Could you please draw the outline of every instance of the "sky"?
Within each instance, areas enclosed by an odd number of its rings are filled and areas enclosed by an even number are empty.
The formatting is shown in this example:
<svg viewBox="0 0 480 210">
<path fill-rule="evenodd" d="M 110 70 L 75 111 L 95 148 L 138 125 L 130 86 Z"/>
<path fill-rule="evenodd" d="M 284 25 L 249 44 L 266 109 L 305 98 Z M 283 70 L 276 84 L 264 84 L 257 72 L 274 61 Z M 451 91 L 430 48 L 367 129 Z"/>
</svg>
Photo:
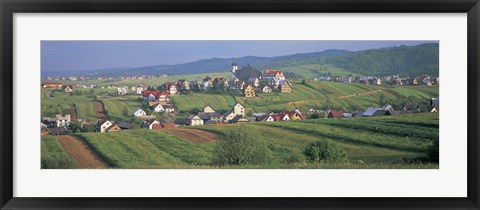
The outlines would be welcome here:
<svg viewBox="0 0 480 210">
<path fill-rule="evenodd" d="M 268 57 L 293 54 L 297 53 L 320 52 L 329 49 L 338 49 L 354 51 L 403 45 L 411 46 L 423 43 L 430 43 L 438 41 L 317 41 L 313 40 L 303 41 L 296 40 L 292 41 L 185 41 L 174 40 L 176 41 L 41 41 L 41 71 L 76 71 L 100 69 L 134 67 L 140 67 L 158 65 L 166 65 L 186 63 L 203 59 L 218 58 L 231 58 L 247 56 L 257 56 Z"/>
</svg>

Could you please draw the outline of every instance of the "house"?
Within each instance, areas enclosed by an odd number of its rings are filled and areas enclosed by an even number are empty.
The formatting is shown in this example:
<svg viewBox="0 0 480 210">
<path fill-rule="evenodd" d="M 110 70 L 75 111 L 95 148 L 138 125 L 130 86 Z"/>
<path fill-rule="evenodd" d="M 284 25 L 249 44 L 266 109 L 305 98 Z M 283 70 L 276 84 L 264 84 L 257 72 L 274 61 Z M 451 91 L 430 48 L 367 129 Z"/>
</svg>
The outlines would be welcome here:
<svg viewBox="0 0 480 210">
<path fill-rule="evenodd" d="M 195 115 L 192 115 L 187 118 L 187 124 L 191 126 L 203 125 L 204 123 L 204 122 L 199 116 Z"/>
<path fill-rule="evenodd" d="M 283 92 L 291 92 L 292 88 L 292 87 L 291 83 L 287 80 L 283 80 L 279 82 L 280 86 L 280 91 Z"/>
<path fill-rule="evenodd" d="M 224 121 L 227 122 L 231 121 L 236 115 L 233 111 L 230 111 L 224 114 Z"/>
<path fill-rule="evenodd" d="M 66 127 L 70 125 L 71 121 L 71 116 L 69 114 L 63 115 L 61 115 L 57 114 L 55 119 L 56 123 L 56 127 Z"/>
<path fill-rule="evenodd" d="M 305 118 L 305 116 L 298 111 L 285 111 L 284 114 L 287 114 L 290 120 L 300 120 Z"/>
<path fill-rule="evenodd" d="M 180 79 L 182 80 L 178 80 L 176 84 L 177 90 L 182 91 L 186 91 L 190 89 L 190 87 L 189 82 L 184 79 Z"/>
<path fill-rule="evenodd" d="M 421 112 L 425 112 L 430 111 L 425 104 L 421 103 L 417 104 L 407 103 L 403 106 L 402 106 L 401 110 L 406 111 Z"/>
<path fill-rule="evenodd" d="M 166 104 L 162 106 L 164 107 L 162 108 L 164 108 L 166 113 L 174 113 L 175 111 L 175 106 L 172 104 Z"/>
<path fill-rule="evenodd" d="M 245 97 L 255 97 L 255 89 L 250 83 L 244 90 Z"/>
<path fill-rule="evenodd" d="M 224 116 L 223 115 L 216 112 L 207 112 L 209 113 L 201 112 L 203 113 L 199 113 L 198 115 L 204 122 L 208 121 L 217 122 L 223 122 L 224 118 Z"/>
<path fill-rule="evenodd" d="M 157 113 L 159 112 L 163 112 L 165 110 L 163 106 L 159 103 L 158 103 L 156 104 L 155 104 L 152 106 L 151 107 L 153 111 Z"/>
<path fill-rule="evenodd" d="M 47 127 L 48 129 L 48 126 L 42 123 L 41 124 L 41 135 L 48 135 L 49 133 Z"/>
<path fill-rule="evenodd" d="M 169 90 L 170 95 L 175 95 L 179 92 L 177 92 L 177 87 L 174 85 L 170 85 Z"/>
<path fill-rule="evenodd" d="M 144 89 L 142 86 L 138 86 L 140 87 L 136 87 L 135 91 L 137 95 L 138 94 L 141 95 L 143 93 Z"/>
<path fill-rule="evenodd" d="M 364 112 L 363 112 L 362 116 L 365 117 L 369 117 L 374 116 L 375 112 L 379 110 L 383 110 L 380 108 L 370 107 Z"/>
<path fill-rule="evenodd" d="M 73 92 L 73 86 L 69 85 L 65 85 L 63 88 L 63 89 L 66 95 L 67 94 L 71 94 L 69 93 Z"/>
<path fill-rule="evenodd" d="M 435 113 L 439 112 L 439 106 L 435 106 L 431 108 L 430 112 L 433 112 L 431 113 L 435 112 Z"/>
<path fill-rule="evenodd" d="M 113 124 L 113 125 L 107 128 L 106 127 L 106 132 L 113 132 L 120 131 L 122 130 L 120 126 L 117 124 Z"/>
<path fill-rule="evenodd" d="M 265 85 L 261 87 L 262 91 L 262 92 L 267 93 L 272 92 L 272 88 L 270 86 L 266 85 Z"/>
<path fill-rule="evenodd" d="M 120 122 L 116 124 L 123 130 L 127 130 L 132 128 L 132 124 L 128 122 Z"/>
<path fill-rule="evenodd" d="M 370 116 L 386 116 L 391 115 L 390 111 L 388 110 L 377 110 Z"/>
<path fill-rule="evenodd" d="M 231 123 L 242 123 L 249 122 L 249 119 L 247 118 L 243 115 L 238 115 L 234 117 L 230 122 Z"/>
<path fill-rule="evenodd" d="M 352 118 L 353 116 L 353 114 L 351 113 L 343 113 L 343 117 L 346 118 Z"/>
<path fill-rule="evenodd" d="M 328 118 L 343 118 L 344 116 L 344 114 L 343 116 L 344 112 L 340 110 L 330 110 L 328 116 Z"/>
<path fill-rule="evenodd" d="M 234 106 L 233 109 L 233 114 L 238 115 L 243 115 L 244 117 L 245 113 L 245 109 L 243 105 L 237 102 Z"/>
<path fill-rule="evenodd" d="M 67 135 L 71 133 L 65 128 L 63 127 L 57 127 L 55 128 L 47 128 L 48 133 L 51 135 Z"/>
<path fill-rule="evenodd" d="M 152 119 L 147 120 L 143 121 L 141 127 L 144 128 L 153 129 L 153 126 L 157 124 L 161 124 L 160 123 L 158 120 Z"/>
<path fill-rule="evenodd" d="M 139 108 L 135 109 L 132 113 L 132 116 L 135 117 L 142 117 L 147 115 L 147 114 L 143 109 Z"/>
<path fill-rule="evenodd" d="M 386 104 L 380 109 L 385 110 L 394 110 L 394 109 L 391 104 Z"/>
<path fill-rule="evenodd" d="M 280 81 L 281 80 L 286 80 L 286 79 L 282 71 L 277 70 L 267 69 L 264 74 L 263 77 L 265 79 L 269 78 L 273 78 Z"/>
<path fill-rule="evenodd" d="M 275 121 L 275 119 L 274 115 L 264 115 L 262 116 L 258 118 L 257 117 L 257 121 L 262 122 L 271 122 Z"/>
<path fill-rule="evenodd" d="M 113 125 L 113 122 L 103 119 L 99 119 L 101 120 L 98 120 L 96 125 L 97 131 L 102 132 L 100 133 L 107 132 L 107 129 Z"/>
<path fill-rule="evenodd" d="M 128 87 L 124 86 L 125 87 L 118 87 L 117 90 L 117 94 L 120 95 L 127 95 L 128 93 Z"/>
</svg>

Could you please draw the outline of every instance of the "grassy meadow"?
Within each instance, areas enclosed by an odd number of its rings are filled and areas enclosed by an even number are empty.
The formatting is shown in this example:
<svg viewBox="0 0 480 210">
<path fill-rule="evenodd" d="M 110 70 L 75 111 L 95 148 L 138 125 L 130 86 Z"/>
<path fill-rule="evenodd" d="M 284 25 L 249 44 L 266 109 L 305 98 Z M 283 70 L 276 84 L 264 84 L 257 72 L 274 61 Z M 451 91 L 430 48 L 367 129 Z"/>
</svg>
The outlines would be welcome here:
<svg viewBox="0 0 480 210">
<path fill-rule="evenodd" d="M 63 169 L 76 168 L 77 166 L 70 158 L 55 137 L 51 136 L 42 136 L 41 141 L 41 169 Z"/>
</svg>

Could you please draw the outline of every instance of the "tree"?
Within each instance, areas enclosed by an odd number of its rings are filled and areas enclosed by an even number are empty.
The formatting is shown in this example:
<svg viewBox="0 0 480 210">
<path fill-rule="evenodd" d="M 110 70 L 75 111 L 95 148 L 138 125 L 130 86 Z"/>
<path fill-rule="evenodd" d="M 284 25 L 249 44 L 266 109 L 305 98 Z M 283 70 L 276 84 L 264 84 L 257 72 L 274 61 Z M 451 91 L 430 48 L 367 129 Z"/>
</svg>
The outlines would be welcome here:
<svg viewBox="0 0 480 210">
<path fill-rule="evenodd" d="M 128 108 L 125 104 L 123 107 L 123 108 L 122 112 L 124 116 L 128 116 L 129 113 Z"/>
<path fill-rule="evenodd" d="M 340 147 L 330 140 L 326 140 L 324 141 L 319 141 L 312 143 L 306 147 L 303 153 L 307 158 L 309 160 L 317 162 L 324 161 L 343 161 L 347 160 L 347 155 L 345 151 Z"/>
<path fill-rule="evenodd" d="M 271 152 L 266 143 L 257 131 L 252 129 L 244 124 L 235 127 L 231 130 L 226 133 L 224 141 L 220 142 L 215 146 L 214 151 L 213 163 L 223 165 L 229 164 L 233 165 L 256 164 L 261 164 L 269 161 Z"/>
<path fill-rule="evenodd" d="M 92 87 L 89 91 L 90 95 L 93 96 L 95 91 Z"/>
</svg>

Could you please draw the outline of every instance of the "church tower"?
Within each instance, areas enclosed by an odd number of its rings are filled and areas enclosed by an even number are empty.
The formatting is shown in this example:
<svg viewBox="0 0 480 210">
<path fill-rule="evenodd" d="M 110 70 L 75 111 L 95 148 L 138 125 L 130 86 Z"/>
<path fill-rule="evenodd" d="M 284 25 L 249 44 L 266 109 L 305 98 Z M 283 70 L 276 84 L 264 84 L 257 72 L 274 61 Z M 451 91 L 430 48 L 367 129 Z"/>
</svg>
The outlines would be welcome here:
<svg viewBox="0 0 480 210">
<path fill-rule="evenodd" d="M 235 59 L 232 59 L 232 63 L 231 78 L 232 80 L 236 80 L 237 79 L 235 75 L 236 71 L 238 70 L 238 66 L 236 62 L 235 63 Z"/>
<path fill-rule="evenodd" d="M 238 70 L 238 66 L 236 62 L 235 63 L 235 59 L 232 59 L 232 73 L 234 73 Z"/>
</svg>

